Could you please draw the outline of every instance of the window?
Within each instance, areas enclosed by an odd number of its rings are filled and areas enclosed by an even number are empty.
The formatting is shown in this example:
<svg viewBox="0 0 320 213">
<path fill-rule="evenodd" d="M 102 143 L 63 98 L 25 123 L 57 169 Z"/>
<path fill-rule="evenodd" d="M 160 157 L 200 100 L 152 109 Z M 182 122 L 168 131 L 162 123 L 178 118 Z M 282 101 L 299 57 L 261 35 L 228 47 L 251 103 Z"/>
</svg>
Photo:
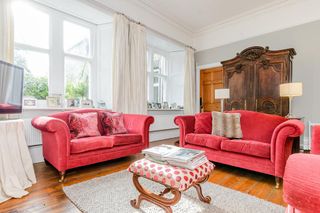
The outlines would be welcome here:
<svg viewBox="0 0 320 213">
<path fill-rule="evenodd" d="M 168 69 L 168 65 L 167 58 L 164 53 L 159 53 L 161 52 L 150 48 L 147 55 L 148 59 L 148 101 L 151 102 L 158 103 L 162 103 L 167 101 L 167 90 L 166 92 L 167 87 Z"/>
<path fill-rule="evenodd" d="M 80 98 L 82 99 L 89 98 L 89 77 L 91 70 L 91 47 L 90 43 L 91 40 L 90 29 L 81 26 L 67 21 L 64 21 L 64 41 L 65 63 L 65 92 L 66 98 Z"/>
<path fill-rule="evenodd" d="M 67 98 L 81 99 L 90 98 L 90 80 L 95 61 L 94 59 L 93 40 L 96 27 L 97 26 L 71 16 L 50 9 L 36 3 L 24 2 L 16 2 L 13 6 L 15 34 L 15 47 L 14 58 L 16 64 L 25 68 L 24 96 L 30 96 L 40 100 L 45 100 L 47 96 L 54 94 L 59 94 L 63 95 Z"/>
<path fill-rule="evenodd" d="M 14 58 L 15 63 L 25 69 L 24 96 L 31 96 L 40 99 L 45 99 L 48 94 L 49 59 L 49 17 L 48 15 L 29 6 L 23 3 L 15 3 L 13 8 L 14 12 L 15 47 Z"/>
</svg>

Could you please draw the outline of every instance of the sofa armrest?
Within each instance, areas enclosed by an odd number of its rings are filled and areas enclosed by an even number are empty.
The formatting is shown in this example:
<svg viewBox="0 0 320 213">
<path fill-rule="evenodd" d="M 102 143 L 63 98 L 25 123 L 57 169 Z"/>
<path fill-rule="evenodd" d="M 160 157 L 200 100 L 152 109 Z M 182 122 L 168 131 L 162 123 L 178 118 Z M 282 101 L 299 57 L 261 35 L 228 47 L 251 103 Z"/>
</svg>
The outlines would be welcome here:
<svg viewBox="0 0 320 213">
<path fill-rule="evenodd" d="M 179 142 L 181 147 L 184 147 L 185 143 L 185 137 L 188 133 L 192 133 L 194 132 L 195 120 L 195 116 L 187 115 L 185 116 L 177 116 L 174 118 L 174 122 L 178 127 L 179 125 L 180 131 L 180 137 Z"/>
<path fill-rule="evenodd" d="M 297 120 L 289 120 L 282 123 L 276 127 L 273 133 L 271 143 L 271 161 L 275 163 L 275 176 L 279 177 L 283 177 L 283 175 L 287 159 L 292 153 L 292 149 L 293 139 L 294 137 L 298 137 L 303 134 L 304 130 L 304 125 L 301 121 Z"/>
<path fill-rule="evenodd" d="M 298 153 L 291 155 L 287 161 L 285 172 L 283 180 L 283 197 L 285 202 L 297 209 L 301 210 L 301 212 L 320 212 L 320 173 L 319 165 L 320 163 L 320 155 Z"/>
<path fill-rule="evenodd" d="M 311 135 L 312 133 L 311 149 L 311 154 L 320 154 L 320 125 L 316 125 L 312 127 L 312 131 Z"/>
<path fill-rule="evenodd" d="M 67 159 L 70 154 L 70 141 L 71 139 L 69 127 L 67 125 L 63 120 L 51 117 L 41 116 L 42 117 L 37 117 L 32 120 L 32 125 L 41 131 L 42 135 L 43 154 L 45 159 L 47 160 L 53 165 L 60 171 L 65 171 L 67 166 Z"/>
<path fill-rule="evenodd" d="M 124 114 L 124 122 L 125 126 L 128 131 L 128 133 L 141 134 L 143 139 L 143 141 L 142 141 L 145 147 L 145 148 L 149 147 L 149 132 L 150 126 L 153 122 L 154 124 L 154 118 L 155 117 L 151 116 L 136 114 Z"/>
</svg>

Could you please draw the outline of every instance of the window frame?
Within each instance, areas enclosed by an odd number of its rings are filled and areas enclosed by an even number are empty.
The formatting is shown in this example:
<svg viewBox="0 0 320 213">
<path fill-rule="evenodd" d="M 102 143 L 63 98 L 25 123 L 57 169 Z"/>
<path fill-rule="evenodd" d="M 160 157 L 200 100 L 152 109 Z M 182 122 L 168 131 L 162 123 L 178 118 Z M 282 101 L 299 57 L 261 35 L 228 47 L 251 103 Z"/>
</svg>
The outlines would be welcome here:
<svg viewBox="0 0 320 213">
<path fill-rule="evenodd" d="M 167 87 L 169 75 L 169 63 L 170 63 L 169 59 L 169 54 L 166 52 L 162 50 L 155 47 L 149 45 L 147 49 L 148 52 L 147 57 L 147 68 L 148 88 L 148 102 L 155 103 L 162 103 L 167 101 Z M 165 64 L 166 74 L 159 73 L 155 73 L 153 70 L 153 55 L 156 54 L 163 56 L 165 58 L 166 62 Z M 153 81 L 154 83 L 154 77 L 158 77 L 162 83 L 160 91 L 159 98 L 156 102 L 155 100 L 154 93 L 154 86 Z"/>
<path fill-rule="evenodd" d="M 81 61 L 90 63 L 89 84 L 88 98 L 95 101 L 96 95 L 93 91 L 97 90 L 95 83 L 92 80 L 96 78 L 97 72 L 97 56 L 96 52 L 97 48 L 97 25 L 76 17 L 63 12 L 48 7 L 39 3 L 27 1 L 28 5 L 39 11 L 47 14 L 49 18 L 49 43 L 48 49 L 32 46 L 33 45 L 24 44 L 14 41 L 14 49 L 18 49 L 48 54 L 49 58 L 48 92 L 48 96 L 55 94 L 62 94 L 65 98 L 65 88 L 66 84 L 65 79 L 65 57 L 69 57 L 73 59 Z M 89 29 L 90 33 L 90 53 L 88 57 L 80 56 L 64 52 L 64 34 L 63 27 L 64 21 L 72 23 Z"/>
</svg>

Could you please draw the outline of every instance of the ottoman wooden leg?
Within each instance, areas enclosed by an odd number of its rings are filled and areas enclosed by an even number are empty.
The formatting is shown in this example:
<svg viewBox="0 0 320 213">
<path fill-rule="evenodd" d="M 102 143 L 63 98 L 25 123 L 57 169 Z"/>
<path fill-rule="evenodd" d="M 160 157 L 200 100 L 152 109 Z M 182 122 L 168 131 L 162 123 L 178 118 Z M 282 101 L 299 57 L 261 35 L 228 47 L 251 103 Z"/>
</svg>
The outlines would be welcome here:
<svg viewBox="0 0 320 213">
<path fill-rule="evenodd" d="M 208 174 L 208 176 L 204 177 L 204 179 L 199 181 L 198 183 L 193 185 L 193 186 L 196 190 L 199 198 L 200 200 L 201 201 L 206 203 L 210 203 L 211 201 L 211 197 L 209 196 L 204 196 L 202 192 L 202 189 L 200 184 L 206 182 L 208 180 L 209 176 Z"/>
<path fill-rule="evenodd" d="M 153 193 L 142 187 L 138 180 L 140 176 L 135 174 L 133 174 L 133 181 L 134 185 L 136 188 L 140 193 L 138 199 L 131 200 L 131 205 L 135 208 L 139 208 L 142 200 L 145 200 L 157 205 L 162 208 L 168 213 L 172 213 L 172 211 L 171 206 L 176 204 L 181 198 L 181 192 L 175 189 L 171 188 L 167 188 L 162 192 L 158 195 Z M 169 199 L 162 196 L 167 193 L 168 193 L 171 192 L 174 196 L 175 197 Z"/>
</svg>

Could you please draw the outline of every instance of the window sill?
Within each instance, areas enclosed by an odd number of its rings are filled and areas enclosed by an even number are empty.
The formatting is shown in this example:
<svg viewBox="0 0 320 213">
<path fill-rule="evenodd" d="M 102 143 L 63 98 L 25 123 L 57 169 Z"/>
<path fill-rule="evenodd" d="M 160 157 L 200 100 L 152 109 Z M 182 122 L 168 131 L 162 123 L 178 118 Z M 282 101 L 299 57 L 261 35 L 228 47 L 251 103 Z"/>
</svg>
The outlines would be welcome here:
<svg viewBox="0 0 320 213">
<path fill-rule="evenodd" d="M 33 111 L 37 110 L 50 111 L 68 111 L 80 109 L 84 109 L 86 108 L 76 107 L 23 107 L 22 111 Z M 97 107 L 96 109 L 98 109 Z M 107 108 L 106 110 L 108 110 Z"/>
<path fill-rule="evenodd" d="M 183 109 L 148 109 L 148 111 L 183 111 Z"/>
</svg>

